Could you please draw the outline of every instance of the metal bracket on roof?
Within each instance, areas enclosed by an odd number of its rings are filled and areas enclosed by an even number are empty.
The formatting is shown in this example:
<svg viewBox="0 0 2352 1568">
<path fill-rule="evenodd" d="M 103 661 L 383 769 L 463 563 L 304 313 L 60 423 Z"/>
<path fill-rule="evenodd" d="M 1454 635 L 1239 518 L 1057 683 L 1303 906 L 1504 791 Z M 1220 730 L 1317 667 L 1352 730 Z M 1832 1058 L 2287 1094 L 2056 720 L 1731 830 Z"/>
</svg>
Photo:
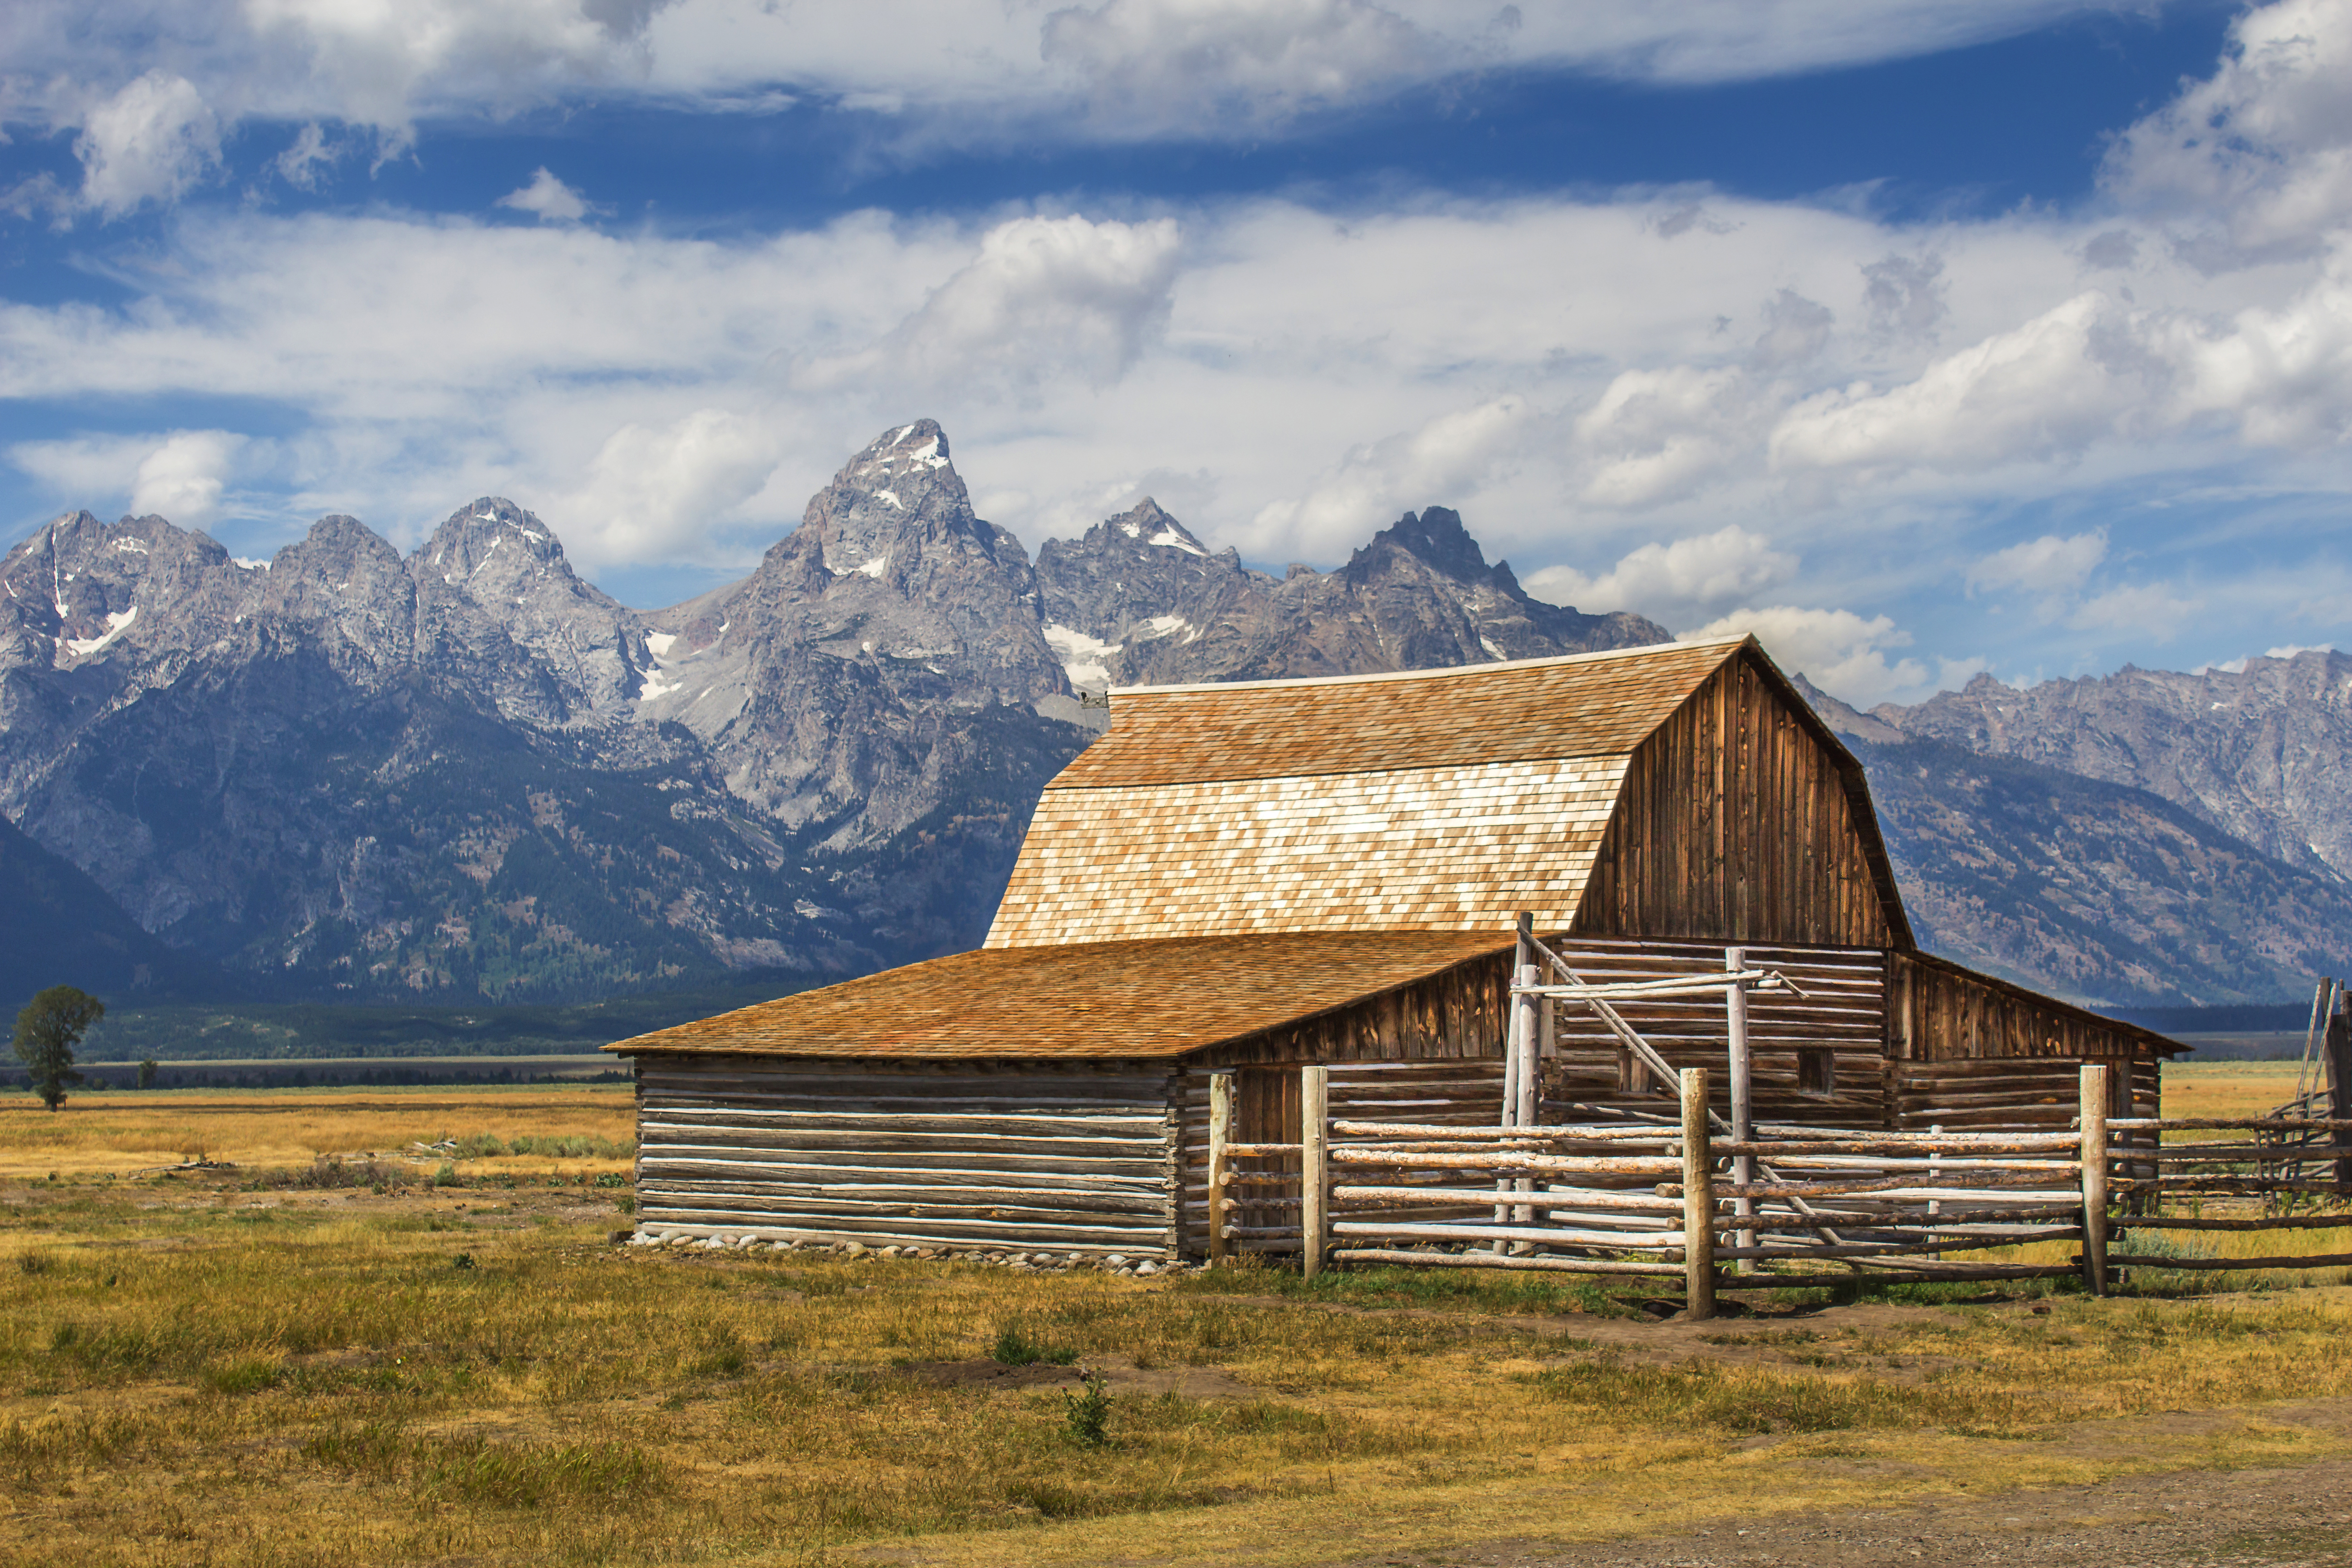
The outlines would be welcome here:
<svg viewBox="0 0 2352 1568">
<path fill-rule="evenodd" d="M 1108 710 L 1110 706 L 1110 693 L 1107 690 L 1098 694 L 1080 689 L 1077 693 L 1082 709 L 1096 708 Z"/>
</svg>

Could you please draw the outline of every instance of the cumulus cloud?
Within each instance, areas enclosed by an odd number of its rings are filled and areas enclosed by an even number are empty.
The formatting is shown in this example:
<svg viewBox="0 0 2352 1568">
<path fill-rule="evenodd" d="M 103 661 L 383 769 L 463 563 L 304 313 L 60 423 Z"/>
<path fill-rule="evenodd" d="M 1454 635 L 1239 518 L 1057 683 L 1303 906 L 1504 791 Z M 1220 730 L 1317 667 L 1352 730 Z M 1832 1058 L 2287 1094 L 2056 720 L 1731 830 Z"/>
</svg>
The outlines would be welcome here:
<svg viewBox="0 0 2352 1568">
<path fill-rule="evenodd" d="M 498 199 L 496 205 L 530 213 L 542 222 L 573 223 L 584 218 L 593 208 L 582 195 L 541 165 L 525 185 Z"/>
<path fill-rule="evenodd" d="M 2095 292 L 2076 297 L 2008 331 L 2000 332 L 1932 363 L 1916 380 L 1881 393 L 1865 385 L 1819 394 L 1792 408 L 1771 434 L 1771 460 L 1782 471 L 1826 468 L 1925 467 L 1948 469 L 2061 457 L 2108 432 L 2137 390 L 2103 362 L 2097 331 L 2109 317 L 2112 301 Z"/>
<path fill-rule="evenodd" d="M 2228 52 L 2212 77 L 2190 85 L 2178 99 L 2116 138 L 2104 160 L 2103 183 L 2113 198 L 2171 221 L 2188 255 L 2211 270 L 2315 254 L 2329 233 L 2352 218 L 2352 0 L 2279 0 L 2250 10 L 2231 23 Z"/>
<path fill-rule="evenodd" d="M 585 562 L 701 558 L 706 554 L 714 525 L 762 489 L 783 450 L 772 420 L 706 406 L 660 427 L 627 424 L 607 437 L 589 464 L 583 486 L 559 504 L 568 546 Z"/>
<path fill-rule="evenodd" d="M 2071 536 L 2046 535 L 2003 548 L 1981 558 L 1968 573 L 1967 584 L 1972 593 L 1980 588 L 2020 590 L 2054 601 L 2077 593 L 2107 554 L 2107 530 L 2100 529 Z"/>
<path fill-rule="evenodd" d="M 1172 218 L 1130 223 L 1072 216 L 1018 218 L 998 225 L 982 237 L 978 253 L 879 342 L 862 353 L 810 364 L 803 376 L 808 384 L 825 388 L 886 377 L 920 388 L 975 380 L 1027 386 L 1069 374 L 1098 387 L 1118 379 L 1167 322 L 1181 236 Z"/>
<path fill-rule="evenodd" d="M 16 443 L 6 450 L 10 464 L 51 488 L 59 506 L 111 510 L 118 503 L 135 514 L 158 513 L 184 527 L 205 528 L 219 518 L 224 489 L 248 439 L 244 435 L 211 428 L 131 435 L 88 435 L 63 439 Z"/>
<path fill-rule="evenodd" d="M 1254 519 L 1253 540 L 1258 546 L 1325 558 L 1341 552 L 1407 510 L 1446 501 L 1511 456 L 1528 437 L 1533 418 L 1527 401 L 1513 395 L 1444 415 L 1417 428 L 1350 451 L 1342 462 L 1323 473 L 1303 497 L 1269 502 Z"/>
<path fill-rule="evenodd" d="M 1597 507 L 1633 510 L 1681 499 L 1703 486 L 1748 448 L 1766 411 L 1744 373 L 1735 368 L 1676 366 L 1664 369 L 1627 371 L 1615 378 L 1592 408 L 1576 421 L 1577 445 L 1590 456 L 1591 471 L 1580 492 L 1581 500 Z"/>
<path fill-rule="evenodd" d="M 1608 571 L 1592 577 L 1568 566 L 1547 567 L 1527 574 L 1524 584 L 1534 596 L 1591 613 L 1632 609 L 1673 627 L 1719 615 L 1731 605 L 1771 591 L 1795 577 L 1800 562 L 1793 554 L 1773 549 L 1769 540 L 1734 524 L 1706 535 L 1645 544 L 1629 552 Z"/>
<path fill-rule="evenodd" d="M 216 168 L 220 160 L 220 125 L 196 88 L 183 77 L 158 70 L 141 76 L 88 113 L 74 149 L 84 168 L 80 204 L 111 219 L 150 202 L 169 204 Z"/>
<path fill-rule="evenodd" d="M 1785 670 L 1803 674 L 1817 685 L 1857 708 L 1924 697 L 1936 688 L 1927 666 L 1916 658 L 1898 658 L 1890 663 L 1887 650 L 1910 647 L 1914 639 L 1885 615 L 1865 618 L 1849 610 L 1780 606 L 1740 609 L 1684 634 L 1683 640 L 1694 642 L 1745 634 L 1757 636 L 1769 655 Z"/>
<path fill-rule="evenodd" d="M 234 461 L 247 438 L 225 430 L 175 431 L 162 445 L 142 458 L 134 471 L 131 507 L 133 514 L 163 514 L 184 527 L 199 528 L 210 525 L 219 514 L 222 497 Z"/>
</svg>

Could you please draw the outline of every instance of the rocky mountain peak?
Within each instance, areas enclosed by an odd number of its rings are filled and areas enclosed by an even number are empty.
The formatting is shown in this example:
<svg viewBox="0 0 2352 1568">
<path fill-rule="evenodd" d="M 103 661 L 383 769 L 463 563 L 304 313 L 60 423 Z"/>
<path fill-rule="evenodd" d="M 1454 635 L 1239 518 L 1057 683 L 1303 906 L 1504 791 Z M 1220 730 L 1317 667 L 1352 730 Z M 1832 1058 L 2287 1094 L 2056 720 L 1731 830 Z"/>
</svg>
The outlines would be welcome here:
<svg viewBox="0 0 2352 1568">
<path fill-rule="evenodd" d="M 993 555 L 1000 542 L 997 531 L 975 519 L 965 485 L 952 466 L 947 437 L 936 422 L 927 418 L 888 429 L 848 462 L 809 503 L 800 531 L 819 552 L 824 568 L 837 577 L 854 574 L 880 578 L 929 544 L 970 542 Z"/>
<path fill-rule="evenodd" d="M 1108 541 L 1115 536 L 1143 548 L 1172 549 L 1192 556 L 1207 557 L 1211 552 L 1189 530 L 1148 495 L 1128 511 L 1108 519 L 1099 525 Z"/>
<path fill-rule="evenodd" d="M 485 568 L 499 567 L 496 574 L 502 582 L 551 568 L 571 576 L 560 541 L 537 517 L 504 498 L 484 497 L 460 509 L 443 522 L 418 552 L 420 574 L 430 573 L 446 585 L 465 590 Z"/>
<path fill-rule="evenodd" d="M 1462 584 L 1484 585 L 1507 581 L 1516 589 L 1517 584 L 1507 565 L 1490 566 L 1456 510 L 1433 505 L 1418 514 L 1409 511 L 1353 554 L 1342 573 L 1354 585 L 1370 584 L 1385 569 L 1393 569 L 1401 556 Z"/>
<path fill-rule="evenodd" d="M 126 640 L 152 635 L 158 623 L 200 619 L 242 595 L 232 584 L 240 574 L 219 544 L 200 533 L 178 529 L 160 516 L 125 517 L 109 525 L 84 510 L 60 516 L 16 547 L 0 564 L 0 585 L 12 634 L 51 639 L 55 660 L 63 665 L 96 658 Z"/>
</svg>

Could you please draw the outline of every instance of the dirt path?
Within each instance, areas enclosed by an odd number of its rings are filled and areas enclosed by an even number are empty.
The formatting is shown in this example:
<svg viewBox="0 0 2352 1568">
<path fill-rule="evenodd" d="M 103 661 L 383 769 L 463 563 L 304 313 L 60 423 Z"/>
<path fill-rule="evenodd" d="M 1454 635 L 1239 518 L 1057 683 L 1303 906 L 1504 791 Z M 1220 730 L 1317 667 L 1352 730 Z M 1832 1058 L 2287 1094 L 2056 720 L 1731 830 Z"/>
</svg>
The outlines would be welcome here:
<svg viewBox="0 0 2352 1568">
<path fill-rule="evenodd" d="M 2338 1568 L 2352 1563 L 2352 1460 L 2338 1459 L 2274 1469 L 2185 1472 L 1889 1510 L 1784 1514 L 1741 1528 L 1721 1524 L 1646 1539 L 1567 1548 L 1501 1542 L 1433 1552 L 1411 1551 L 1351 1560 L 1349 1568 L 1965 1568 L 2013 1563 L 2052 1568 Z"/>
</svg>

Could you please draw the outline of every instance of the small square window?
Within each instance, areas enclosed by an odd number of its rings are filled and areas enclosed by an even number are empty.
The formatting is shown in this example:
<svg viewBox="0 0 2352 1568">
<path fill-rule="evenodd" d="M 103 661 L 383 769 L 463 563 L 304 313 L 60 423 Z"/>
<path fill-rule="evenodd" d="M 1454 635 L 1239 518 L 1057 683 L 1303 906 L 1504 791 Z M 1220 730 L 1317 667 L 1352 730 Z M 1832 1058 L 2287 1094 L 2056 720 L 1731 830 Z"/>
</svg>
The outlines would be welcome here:
<svg viewBox="0 0 2352 1568">
<path fill-rule="evenodd" d="M 1617 1055 L 1619 1093 L 1631 1096 L 1650 1096 L 1660 1092 L 1654 1074 L 1647 1064 L 1635 1056 L 1631 1047 L 1621 1044 Z"/>
<path fill-rule="evenodd" d="M 1803 1047 L 1798 1051 L 1799 1092 L 1804 1095 L 1825 1098 L 1835 1094 L 1835 1053 L 1828 1047 Z"/>
</svg>

